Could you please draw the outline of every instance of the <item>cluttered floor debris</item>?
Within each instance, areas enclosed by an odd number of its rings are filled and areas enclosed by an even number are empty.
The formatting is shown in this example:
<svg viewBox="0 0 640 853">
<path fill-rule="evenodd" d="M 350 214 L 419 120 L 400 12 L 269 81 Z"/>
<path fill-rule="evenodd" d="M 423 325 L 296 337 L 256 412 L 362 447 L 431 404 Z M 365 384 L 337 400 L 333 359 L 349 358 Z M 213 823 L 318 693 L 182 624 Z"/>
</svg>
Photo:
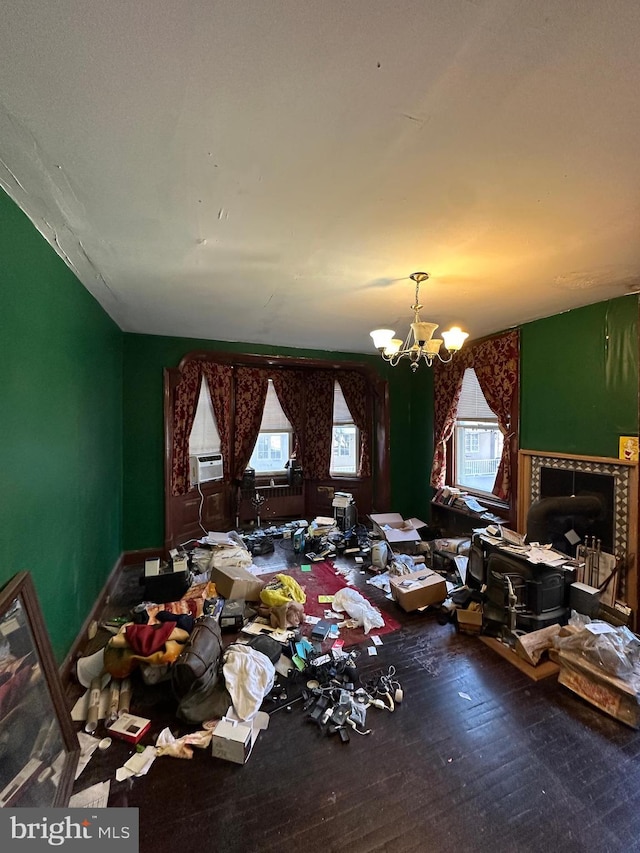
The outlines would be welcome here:
<svg viewBox="0 0 640 853">
<path fill-rule="evenodd" d="M 351 554 L 294 551 L 292 538 L 274 540 L 272 549 L 263 549 L 259 539 L 246 560 L 247 544 L 224 537 L 191 551 L 187 586 L 147 565 L 125 567 L 96 632 L 77 663 L 77 681 L 68 688 L 84 756 L 74 787 L 75 803 L 139 808 L 141 853 L 211 849 L 223 853 L 296 849 L 354 853 L 422 851 L 640 851 L 640 763 L 640 732 L 601 712 L 550 677 L 535 681 L 443 615 L 439 605 L 414 609 L 406 598 L 413 589 L 371 566 L 370 543 L 359 542 Z M 212 566 L 211 551 L 225 555 Z"/>
</svg>

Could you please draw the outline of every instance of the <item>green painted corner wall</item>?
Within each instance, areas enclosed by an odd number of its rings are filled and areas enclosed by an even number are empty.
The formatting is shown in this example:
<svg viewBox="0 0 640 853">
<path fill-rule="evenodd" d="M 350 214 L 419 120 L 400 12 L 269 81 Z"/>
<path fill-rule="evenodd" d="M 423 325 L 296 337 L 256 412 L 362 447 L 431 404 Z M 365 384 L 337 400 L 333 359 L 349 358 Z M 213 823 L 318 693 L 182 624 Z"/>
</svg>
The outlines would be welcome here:
<svg viewBox="0 0 640 853">
<path fill-rule="evenodd" d="M 619 435 L 638 435 L 638 296 L 631 295 L 577 309 L 524 325 L 521 330 L 521 413 L 520 446 L 525 449 L 617 458 Z"/>
<path fill-rule="evenodd" d="M 124 334 L 124 522 L 123 535 L 124 549 L 128 551 L 162 546 L 164 539 L 164 495 L 163 368 L 177 366 L 184 355 L 193 350 L 203 350 L 316 358 L 344 361 L 368 362 L 389 379 L 390 401 L 394 426 L 390 436 L 392 465 L 394 472 L 392 488 L 394 496 L 408 505 L 412 503 L 404 485 L 406 481 L 414 482 L 410 474 L 416 465 L 411 450 L 411 431 L 415 426 L 407 396 L 410 387 L 406 378 L 396 371 L 389 371 L 377 356 L 310 350 L 185 338 Z M 427 416 L 422 412 L 417 419 L 419 424 Z"/>
<path fill-rule="evenodd" d="M 60 662 L 68 652 L 120 554 L 122 521 L 122 333 L 5 192 L 0 190 L 0 316 L 3 320 L 0 347 L 2 410 L 0 533 L 0 586 L 21 569 L 31 572 L 56 658 Z"/>
<path fill-rule="evenodd" d="M 390 408 L 391 476 L 392 511 L 400 513 L 405 518 L 417 517 L 426 522 L 429 520 L 431 491 L 429 484 L 433 452 L 433 371 L 423 364 L 414 374 L 408 362 L 403 361 L 397 367 L 388 369 L 391 404 Z"/>
</svg>

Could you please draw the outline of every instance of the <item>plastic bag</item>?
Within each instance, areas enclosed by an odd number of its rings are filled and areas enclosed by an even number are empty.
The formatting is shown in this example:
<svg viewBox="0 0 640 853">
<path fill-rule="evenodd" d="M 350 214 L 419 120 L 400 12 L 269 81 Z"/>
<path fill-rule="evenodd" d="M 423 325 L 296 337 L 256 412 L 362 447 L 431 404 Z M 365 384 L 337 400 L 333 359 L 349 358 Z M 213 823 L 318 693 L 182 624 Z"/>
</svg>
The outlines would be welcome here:
<svg viewBox="0 0 640 853">
<path fill-rule="evenodd" d="M 349 616 L 356 620 L 358 624 L 363 626 L 364 632 L 367 635 L 372 628 L 380 628 L 384 626 L 384 619 L 378 610 L 356 590 L 348 588 L 344 588 L 335 593 L 332 605 L 332 610 L 340 612 L 346 611 Z"/>
<path fill-rule="evenodd" d="M 278 574 L 274 579 L 266 584 L 260 593 L 260 598 L 263 603 L 270 607 L 279 607 L 293 601 L 303 604 L 306 602 L 306 596 L 302 588 L 295 579 L 287 575 L 282 574 Z"/>
<path fill-rule="evenodd" d="M 417 569 L 416 565 L 411 555 L 399 554 L 392 558 L 389 568 L 389 574 L 400 576 L 415 572 Z"/>
<path fill-rule="evenodd" d="M 609 674 L 623 679 L 631 676 L 640 664 L 640 640 L 625 626 L 616 627 L 600 620 L 592 620 L 588 617 L 574 612 L 569 623 L 580 628 L 578 632 L 565 637 L 554 637 L 554 646 L 562 651 L 580 655 Z"/>
<path fill-rule="evenodd" d="M 209 568 L 214 568 L 223 569 L 229 567 L 238 567 L 247 568 L 253 564 L 253 558 L 249 551 L 242 545 L 231 545 L 217 546 L 212 549 L 209 564 Z"/>
</svg>

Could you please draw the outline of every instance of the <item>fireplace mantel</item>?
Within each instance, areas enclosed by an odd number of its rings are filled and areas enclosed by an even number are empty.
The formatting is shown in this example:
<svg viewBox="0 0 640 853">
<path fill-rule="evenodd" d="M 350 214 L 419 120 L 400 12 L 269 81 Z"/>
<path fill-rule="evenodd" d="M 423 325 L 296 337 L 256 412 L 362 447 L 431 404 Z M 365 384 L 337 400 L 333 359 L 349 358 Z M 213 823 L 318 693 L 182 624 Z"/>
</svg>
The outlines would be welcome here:
<svg viewBox="0 0 640 853">
<path fill-rule="evenodd" d="M 611 477 L 613 481 L 613 540 L 615 553 L 624 558 L 626 566 L 626 589 L 625 600 L 633 609 L 635 614 L 638 610 L 638 588 L 636 574 L 636 559 L 638 543 L 638 463 L 615 458 L 577 455 L 544 451 L 520 450 L 518 456 L 518 532 L 526 532 L 527 515 L 532 504 L 541 497 L 540 485 L 542 468 L 598 474 Z"/>
</svg>

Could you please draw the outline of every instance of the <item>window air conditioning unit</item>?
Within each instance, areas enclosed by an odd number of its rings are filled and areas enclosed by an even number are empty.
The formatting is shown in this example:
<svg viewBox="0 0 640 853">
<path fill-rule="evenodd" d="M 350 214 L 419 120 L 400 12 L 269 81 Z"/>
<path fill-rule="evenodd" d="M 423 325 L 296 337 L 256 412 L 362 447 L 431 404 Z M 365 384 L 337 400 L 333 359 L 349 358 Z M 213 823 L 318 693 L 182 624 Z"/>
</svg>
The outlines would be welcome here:
<svg viewBox="0 0 640 853">
<path fill-rule="evenodd" d="M 223 479 L 223 461 L 221 452 L 207 455 L 192 455 L 189 459 L 189 473 L 191 485 L 197 485 L 203 482 Z"/>
</svg>

